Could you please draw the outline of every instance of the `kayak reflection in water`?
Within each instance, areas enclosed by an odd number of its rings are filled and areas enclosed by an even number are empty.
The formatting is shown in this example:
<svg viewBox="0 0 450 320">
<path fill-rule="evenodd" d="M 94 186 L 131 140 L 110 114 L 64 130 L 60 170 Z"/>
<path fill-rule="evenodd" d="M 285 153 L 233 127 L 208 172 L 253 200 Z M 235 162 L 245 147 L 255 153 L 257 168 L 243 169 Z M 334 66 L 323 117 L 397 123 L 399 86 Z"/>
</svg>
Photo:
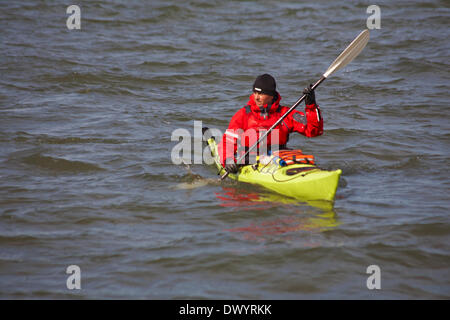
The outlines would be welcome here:
<svg viewBox="0 0 450 320">
<path fill-rule="evenodd" d="M 336 228 L 339 224 L 335 212 L 330 208 L 320 207 L 316 207 L 317 210 L 313 209 L 308 205 L 299 203 L 297 199 L 291 199 L 275 194 L 262 194 L 258 192 L 248 192 L 228 187 L 222 187 L 223 192 L 217 192 L 216 196 L 220 201 L 221 206 L 230 208 L 235 208 L 240 211 L 246 210 L 266 212 L 271 209 L 276 210 L 285 205 L 283 212 L 296 212 L 293 214 L 283 214 L 275 218 L 271 217 L 267 219 L 262 215 L 259 219 L 244 226 L 233 227 L 225 230 L 234 233 L 245 240 L 258 241 L 263 241 L 281 237 L 286 238 L 293 237 L 299 232 L 306 232 L 319 233 Z"/>
<path fill-rule="evenodd" d="M 238 165 L 243 163 L 236 164 L 237 158 L 242 155 L 273 125 L 290 109 L 280 105 L 281 96 L 276 90 L 276 83 L 274 78 L 268 74 L 264 74 L 257 77 L 253 85 L 253 92 L 250 96 L 247 105 L 236 112 L 231 121 L 218 146 L 218 151 L 222 165 L 230 173 L 236 173 L 238 170 Z M 258 152 L 254 152 L 253 157 L 257 154 L 264 154 L 268 151 L 272 151 L 285 149 L 291 132 L 297 132 L 308 137 L 320 136 L 323 132 L 323 118 L 322 120 L 320 109 L 315 100 L 315 94 L 310 85 L 302 91 L 306 96 L 305 102 L 306 106 L 304 112 L 294 110 L 275 128 L 271 132 L 264 141 L 258 147 Z M 248 158 L 244 160 L 248 163 Z"/>
</svg>

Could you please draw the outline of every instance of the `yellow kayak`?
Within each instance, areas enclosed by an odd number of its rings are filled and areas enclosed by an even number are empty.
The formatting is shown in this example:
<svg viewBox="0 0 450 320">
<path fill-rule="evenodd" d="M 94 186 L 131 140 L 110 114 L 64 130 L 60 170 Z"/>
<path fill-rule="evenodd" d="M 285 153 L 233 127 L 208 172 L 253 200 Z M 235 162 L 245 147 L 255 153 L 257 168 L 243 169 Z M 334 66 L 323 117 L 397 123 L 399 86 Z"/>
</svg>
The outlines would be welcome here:
<svg viewBox="0 0 450 320">
<path fill-rule="evenodd" d="M 320 200 L 333 201 L 336 193 L 340 176 L 342 172 L 340 169 L 330 171 L 322 169 L 312 164 L 292 164 L 284 166 L 280 166 L 276 161 L 266 161 L 267 163 L 258 163 L 254 165 L 248 165 L 242 166 L 236 174 L 229 174 L 229 177 L 235 180 L 259 185 L 283 195 L 305 201 L 314 200 Z M 225 173 L 225 171 L 221 164 L 217 149 L 217 144 L 214 138 L 207 139 L 211 154 L 221 175 Z"/>
</svg>

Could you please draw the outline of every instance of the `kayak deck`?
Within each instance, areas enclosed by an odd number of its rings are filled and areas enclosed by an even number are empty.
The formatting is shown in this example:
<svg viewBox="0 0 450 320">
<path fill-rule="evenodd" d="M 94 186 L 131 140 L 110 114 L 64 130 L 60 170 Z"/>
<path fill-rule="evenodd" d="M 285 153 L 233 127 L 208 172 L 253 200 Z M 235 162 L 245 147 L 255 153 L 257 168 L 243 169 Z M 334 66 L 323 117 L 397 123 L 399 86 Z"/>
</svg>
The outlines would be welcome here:
<svg viewBox="0 0 450 320">
<path fill-rule="evenodd" d="M 310 200 L 320 200 L 333 201 L 336 193 L 340 176 L 342 172 L 340 169 L 331 171 L 325 170 L 311 164 L 294 164 L 286 166 L 281 166 L 271 160 L 269 163 L 265 164 L 248 165 L 242 166 L 236 174 L 229 174 L 229 177 L 238 181 L 260 185 L 266 188 L 289 197 L 307 201 Z M 219 174 L 224 174 L 225 171 L 221 164 L 217 149 L 217 144 L 214 138 L 209 138 L 208 143 L 217 168 L 219 169 Z"/>
</svg>

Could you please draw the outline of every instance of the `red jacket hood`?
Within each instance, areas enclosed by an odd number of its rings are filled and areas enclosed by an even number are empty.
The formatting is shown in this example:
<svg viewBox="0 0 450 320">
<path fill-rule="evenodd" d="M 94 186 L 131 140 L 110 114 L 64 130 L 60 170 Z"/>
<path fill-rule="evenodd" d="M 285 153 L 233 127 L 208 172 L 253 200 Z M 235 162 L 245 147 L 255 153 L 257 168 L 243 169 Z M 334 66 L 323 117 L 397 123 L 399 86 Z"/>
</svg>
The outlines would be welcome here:
<svg viewBox="0 0 450 320">
<path fill-rule="evenodd" d="M 251 108 L 252 111 L 258 113 L 262 112 L 261 108 L 257 106 L 255 101 L 254 98 L 254 94 L 251 94 L 249 98 L 248 104 Z M 280 105 L 281 97 L 281 96 L 277 91 L 277 96 L 278 96 L 277 100 L 271 105 L 270 104 L 269 113 L 271 113 L 276 112 Z M 264 105 L 264 108 L 267 109 L 268 107 L 268 105 Z"/>
</svg>

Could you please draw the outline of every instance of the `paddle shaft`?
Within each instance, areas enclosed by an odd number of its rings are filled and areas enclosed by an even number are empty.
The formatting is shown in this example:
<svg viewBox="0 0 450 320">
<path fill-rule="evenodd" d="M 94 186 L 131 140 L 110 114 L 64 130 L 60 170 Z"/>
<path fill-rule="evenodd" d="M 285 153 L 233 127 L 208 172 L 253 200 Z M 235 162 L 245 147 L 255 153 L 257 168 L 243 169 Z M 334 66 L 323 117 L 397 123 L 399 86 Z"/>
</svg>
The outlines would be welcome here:
<svg viewBox="0 0 450 320">
<path fill-rule="evenodd" d="M 281 117 L 258 139 L 258 141 L 253 144 L 243 155 L 238 158 L 237 163 L 239 164 L 260 142 L 266 138 L 268 134 L 284 120 L 293 110 L 297 108 L 300 103 L 306 98 L 306 97 L 305 93 L 303 96 L 299 98 L 291 108 Z M 326 78 L 327 77 L 323 76 L 311 87 L 311 91 L 317 88 Z M 229 173 L 227 170 L 223 176 L 221 176 L 221 180 L 225 179 L 228 175 Z"/>
</svg>

